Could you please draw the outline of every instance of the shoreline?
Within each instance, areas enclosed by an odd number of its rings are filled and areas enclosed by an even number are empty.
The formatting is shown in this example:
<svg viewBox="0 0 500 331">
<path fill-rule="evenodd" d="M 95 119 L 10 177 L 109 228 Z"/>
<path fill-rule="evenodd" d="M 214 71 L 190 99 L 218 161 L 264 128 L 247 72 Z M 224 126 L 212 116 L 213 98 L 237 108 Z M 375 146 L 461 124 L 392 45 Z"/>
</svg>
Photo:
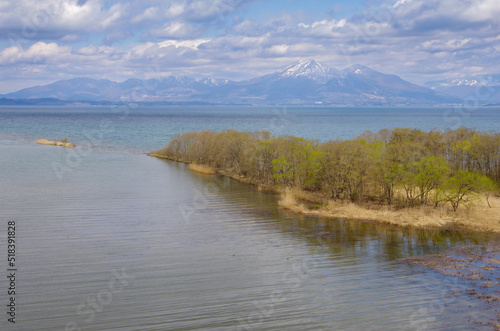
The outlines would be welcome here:
<svg viewBox="0 0 500 331">
<path fill-rule="evenodd" d="M 149 156 L 189 165 L 190 170 L 209 175 L 217 174 L 231 178 L 243 183 L 257 186 L 260 190 L 280 194 L 278 204 L 281 208 L 297 214 L 327 218 L 334 218 L 365 222 L 423 229 L 437 229 L 446 230 L 500 233 L 500 197 L 490 197 L 490 209 L 484 199 L 480 199 L 478 205 L 466 207 L 462 206 L 455 212 L 448 208 L 443 206 L 436 208 L 427 205 L 423 206 L 399 208 L 393 205 L 366 203 L 361 205 L 346 201 L 337 201 L 326 198 L 319 194 L 314 194 L 296 189 L 282 189 L 260 183 L 254 182 L 246 177 L 242 177 L 217 169 L 211 168 L 209 173 L 197 170 L 195 165 L 189 162 L 175 159 L 155 153 L 148 153 Z"/>
<path fill-rule="evenodd" d="M 367 203 L 361 205 L 345 201 L 326 200 L 326 202 L 317 200 L 309 200 L 300 196 L 305 193 L 294 189 L 283 192 L 279 203 L 281 207 L 296 213 L 313 216 L 344 219 L 415 228 L 481 232 L 500 233 L 500 198 L 489 198 L 492 209 L 488 207 L 486 201 L 480 200 L 481 207 L 475 206 L 461 208 L 454 212 L 450 209 L 443 206 L 436 208 L 429 206 L 406 207 L 400 208 L 390 205 L 373 204 Z M 311 203 L 323 203 L 319 208 L 310 208 Z"/>
</svg>

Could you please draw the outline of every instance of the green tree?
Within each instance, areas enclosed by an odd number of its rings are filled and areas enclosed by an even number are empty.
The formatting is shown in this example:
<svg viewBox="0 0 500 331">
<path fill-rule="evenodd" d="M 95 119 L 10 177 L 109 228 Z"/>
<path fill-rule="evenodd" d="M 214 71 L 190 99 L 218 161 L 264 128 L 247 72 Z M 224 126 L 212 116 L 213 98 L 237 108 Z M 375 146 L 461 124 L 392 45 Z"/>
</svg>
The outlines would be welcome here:
<svg viewBox="0 0 500 331">
<path fill-rule="evenodd" d="M 458 209 L 459 205 L 467 203 L 471 201 L 472 194 L 477 187 L 477 177 L 475 173 L 468 171 L 459 170 L 456 175 L 451 177 L 442 185 L 445 196 L 445 200 L 451 204 L 453 211 L 455 211 Z"/>
<path fill-rule="evenodd" d="M 272 169 L 273 177 L 279 186 L 280 185 L 288 186 L 292 186 L 293 180 L 293 173 L 292 164 L 288 162 L 284 156 L 280 156 L 280 157 L 272 161 L 273 168 Z"/>
<path fill-rule="evenodd" d="M 488 177 L 484 175 L 477 175 L 476 184 L 476 188 L 478 192 L 483 193 L 486 199 L 488 205 L 491 209 L 490 201 L 489 203 L 489 198 L 493 192 L 497 191 L 498 189 L 498 185 L 492 180 Z"/>
<path fill-rule="evenodd" d="M 312 151 L 309 155 L 307 162 L 307 180 L 305 184 L 310 187 L 317 189 L 321 188 L 320 187 L 320 182 L 321 180 L 320 175 L 324 165 L 323 163 L 325 155 L 325 153 L 317 151 Z"/>
<path fill-rule="evenodd" d="M 413 177 L 413 181 L 419 192 L 420 203 L 423 204 L 427 201 L 428 195 L 430 192 L 436 189 L 446 180 L 449 170 L 447 162 L 443 158 L 431 156 L 422 158 L 416 162 L 412 164 L 415 172 L 412 176 Z"/>
</svg>

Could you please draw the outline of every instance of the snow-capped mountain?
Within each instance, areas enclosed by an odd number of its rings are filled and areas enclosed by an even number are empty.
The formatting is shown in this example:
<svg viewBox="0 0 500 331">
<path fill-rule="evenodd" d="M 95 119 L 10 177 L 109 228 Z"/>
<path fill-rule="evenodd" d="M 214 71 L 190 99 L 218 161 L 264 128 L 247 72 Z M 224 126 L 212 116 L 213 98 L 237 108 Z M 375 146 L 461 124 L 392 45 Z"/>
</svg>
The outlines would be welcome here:
<svg viewBox="0 0 500 331">
<path fill-rule="evenodd" d="M 223 86 L 230 83 L 232 81 L 225 79 L 206 78 L 199 80 L 200 83 L 210 86 Z"/>
<path fill-rule="evenodd" d="M 273 74 L 269 75 L 269 78 L 276 80 L 291 78 L 294 79 L 305 79 L 314 81 L 318 83 L 325 83 L 329 80 L 337 76 L 339 73 L 338 71 L 332 68 L 323 65 L 319 63 L 314 60 L 300 60 L 284 68 Z"/>
<path fill-rule="evenodd" d="M 478 99 L 479 102 L 483 104 L 493 104 L 500 103 L 500 74 L 493 74 L 491 75 L 486 75 L 463 77 L 459 77 L 436 81 L 432 81 L 424 83 L 425 86 L 439 92 L 457 97 L 463 100 L 466 98 L 473 98 Z"/>
<path fill-rule="evenodd" d="M 345 69 L 335 78 L 329 81 L 326 85 L 330 91 L 353 93 L 351 92 L 356 91 L 360 93 L 366 93 L 383 96 L 389 94 L 394 96 L 406 93 L 424 93 L 429 92 L 428 89 L 408 82 L 395 75 L 390 75 L 381 73 L 361 65 L 354 65 Z"/>
<path fill-rule="evenodd" d="M 132 78 L 120 83 L 104 80 L 96 80 L 89 78 L 78 78 L 56 82 L 48 85 L 29 88 L 2 96 L 9 99 L 3 102 L 12 103 L 12 99 L 23 99 L 52 98 L 71 101 L 103 102 L 107 101 L 116 102 L 132 100 L 136 102 L 196 102 L 224 104 L 273 105 L 279 104 L 300 105 L 335 105 L 358 106 L 383 105 L 431 105 L 447 103 L 460 103 L 459 99 L 445 95 L 437 91 L 410 83 L 397 76 L 381 73 L 361 65 L 355 65 L 340 71 L 322 64 L 314 60 L 300 60 L 273 73 L 252 79 L 238 82 L 222 79 L 209 78 L 199 79 L 183 76 L 170 76 L 150 82 Z"/>
<path fill-rule="evenodd" d="M 500 85 L 500 74 L 494 74 L 490 75 L 485 75 L 465 77 L 457 77 L 444 80 L 426 82 L 424 85 L 430 88 L 438 90 L 443 90 L 450 87 L 463 86 L 470 86 L 474 87 L 481 86 L 495 86 Z"/>
</svg>

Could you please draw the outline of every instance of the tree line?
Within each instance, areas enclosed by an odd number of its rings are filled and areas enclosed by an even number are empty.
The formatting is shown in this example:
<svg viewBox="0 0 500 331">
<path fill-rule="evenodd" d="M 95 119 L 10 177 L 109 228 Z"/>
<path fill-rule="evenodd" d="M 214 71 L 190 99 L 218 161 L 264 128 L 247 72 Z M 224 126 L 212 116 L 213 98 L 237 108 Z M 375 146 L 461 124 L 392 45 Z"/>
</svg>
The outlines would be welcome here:
<svg viewBox="0 0 500 331">
<path fill-rule="evenodd" d="M 449 203 L 453 210 L 470 201 L 472 197 L 483 194 L 489 204 L 489 197 L 497 191 L 500 180 L 500 133 L 482 132 L 462 127 L 456 130 L 433 130 L 429 132 L 407 128 L 383 129 L 377 133 L 367 132 L 352 140 L 333 140 L 323 143 L 318 140 L 312 140 L 286 135 L 275 137 L 268 131 L 252 132 L 240 132 L 235 130 L 190 132 L 175 135 L 166 147 L 151 154 L 177 161 L 207 165 L 223 171 L 228 174 L 243 177 L 254 183 L 269 186 L 292 187 L 307 191 L 318 192 L 331 199 L 348 200 L 361 204 L 368 201 L 409 206 L 428 204 L 438 206 Z"/>
</svg>

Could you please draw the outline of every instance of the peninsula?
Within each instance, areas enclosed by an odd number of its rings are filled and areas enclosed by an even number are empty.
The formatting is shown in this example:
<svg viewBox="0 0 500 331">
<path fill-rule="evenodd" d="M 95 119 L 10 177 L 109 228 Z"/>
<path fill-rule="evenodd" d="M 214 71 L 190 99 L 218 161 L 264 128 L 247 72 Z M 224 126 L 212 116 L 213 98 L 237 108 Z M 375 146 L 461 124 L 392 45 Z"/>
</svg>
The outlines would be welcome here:
<svg viewBox="0 0 500 331">
<path fill-rule="evenodd" d="M 498 193 L 500 178 L 500 133 L 481 132 L 466 128 L 454 130 L 425 132 L 413 128 L 382 129 L 379 133 L 366 132 L 353 140 L 334 140 L 323 143 L 317 141 L 285 135 L 277 137 L 266 131 L 254 132 L 239 132 L 234 130 L 190 132 L 175 135 L 167 146 L 148 155 L 191 164 L 190 168 L 199 172 L 212 173 L 216 172 L 281 194 L 280 205 L 294 212 L 329 217 L 360 220 L 423 228 L 464 229 L 500 233 L 500 200 Z"/>
</svg>

